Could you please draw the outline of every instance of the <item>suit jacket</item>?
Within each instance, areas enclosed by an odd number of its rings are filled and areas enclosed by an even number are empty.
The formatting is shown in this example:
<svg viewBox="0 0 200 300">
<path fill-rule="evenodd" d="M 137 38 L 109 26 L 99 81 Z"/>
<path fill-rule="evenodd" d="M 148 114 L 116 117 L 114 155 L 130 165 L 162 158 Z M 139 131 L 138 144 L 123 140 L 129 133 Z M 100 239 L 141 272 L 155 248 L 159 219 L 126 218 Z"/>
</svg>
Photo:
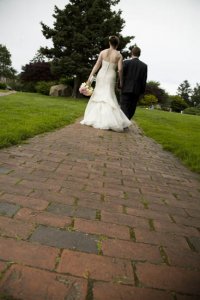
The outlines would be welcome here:
<svg viewBox="0 0 200 300">
<path fill-rule="evenodd" d="M 124 61 L 123 64 L 122 86 L 122 93 L 133 93 L 138 96 L 144 93 L 145 92 L 147 76 L 147 65 L 141 61 L 137 58 L 132 58 L 134 59 L 129 59 Z"/>
</svg>

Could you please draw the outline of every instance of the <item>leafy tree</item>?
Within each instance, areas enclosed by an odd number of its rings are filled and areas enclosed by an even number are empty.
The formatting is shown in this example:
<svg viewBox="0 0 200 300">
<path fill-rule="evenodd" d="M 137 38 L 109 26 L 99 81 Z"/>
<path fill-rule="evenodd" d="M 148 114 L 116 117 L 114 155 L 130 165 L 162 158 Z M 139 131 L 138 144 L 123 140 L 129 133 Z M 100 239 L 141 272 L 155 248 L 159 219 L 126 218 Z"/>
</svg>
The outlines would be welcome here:
<svg viewBox="0 0 200 300">
<path fill-rule="evenodd" d="M 145 95 L 149 95 L 149 94 L 153 95 L 157 98 L 158 102 L 158 103 L 163 104 L 167 101 L 168 97 L 168 95 L 165 90 L 160 87 L 160 83 L 155 81 L 148 81 L 146 85 L 146 88 Z"/>
<path fill-rule="evenodd" d="M 31 82 L 46 81 L 50 81 L 55 79 L 55 76 L 52 74 L 50 66 L 50 63 L 42 61 L 38 61 L 38 62 L 29 63 L 22 67 L 22 71 L 20 75 L 20 78 L 22 82 Z"/>
<path fill-rule="evenodd" d="M 49 58 L 52 59 L 52 71 L 62 77 L 74 77 L 74 87 L 73 96 L 77 98 L 78 90 L 81 81 L 86 79 L 97 58 L 99 52 L 103 49 L 108 46 L 108 37 L 111 35 L 116 35 L 120 37 L 120 46 L 119 50 L 122 50 L 125 58 L 129 52 L 123 50 L 126 46 L 134 37 L 132 36 L 128 36 L 124 37 L 120 34 L 124 26 L 125 21 L 122 19 L 120 10 L 117 12 L 112 10 L 112 6 L 118 4 L 120 0 L 69 0 L 69 4 L 62 10 L 55 6 L 55 12 L 53 16 L 55 20 L 53 29 L 41 22 L 43 35 L 48 39 L 52 39 L 53 43 L 53 48 L 41 48 L 40 51 Z"/>
<path fill-rule="evenodd" d="M 200 105 L 200 84 L 198 83 L 196 83 L 196 88 L 195 86 L 192 92 L 191 98 L 191 102 L 193 105 L 194 106 Z"/>
<path fill-rule="evenodd" d="M 16 70 L 12 68 L 11 55 L 7 48 L 4 45 L 0 44 L 0 77 L 10 78 L 14 78 L 15 74 L 16 74 Z"/>
<path fill-rule="evenodd" d="M 139 103 L 142 105 L 150 106 L 155 104 L 158 103 L 158 98 L 157 100 L 156 96 L 149 94 L 145 95 L 144 96 L 140 101 Z"/>
<path fill-rule="evenodd" d="M 176 112 L 180 112 L 184 110 L 184 109 L 188 107 L 188 106 L 184 99 L 177 95 L 173 96 L 171 96 L 169 97 L 171 101 L 171 107 L 172 111 Z"/>
<path fill-rule="evenodd" d="M 188 81 L 186 80 L 184 80 L 183 83 L 182 83 L 178 86 L 177 93 L 181 98 L 185 100 L 188 105 L 191 106 L 191 103 L 190 98 L 192 90 Z"/>
</svg>

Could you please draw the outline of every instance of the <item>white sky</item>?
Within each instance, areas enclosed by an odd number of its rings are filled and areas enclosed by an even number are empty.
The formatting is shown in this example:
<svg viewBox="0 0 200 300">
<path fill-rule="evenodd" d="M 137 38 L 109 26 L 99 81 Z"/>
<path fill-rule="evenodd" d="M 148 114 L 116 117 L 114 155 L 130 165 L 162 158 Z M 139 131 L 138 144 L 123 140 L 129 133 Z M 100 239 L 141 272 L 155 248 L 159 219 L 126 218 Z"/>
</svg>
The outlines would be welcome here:
<svg viewBox="0 0 200 300">
<path fill-rule="evenodd" d="M 183 80 L 187 79 L 193 88 L 196 82 L 200 82 L 200 0 L 121 0 L 118 6 L 113 7 L 115 10 L 122 9 L 122 16 L 126 23 L 122 33 L 125 35 L 134 35 L 133 45 L 135 42 L 142 50 L 141 60 L 148 64 L 148 80 L 152 80 L 159 81 L 164 89 L 171 94 L 175 94 L 178 86 Z M 0 44 L 6 45 L 12 56 L 12 65 L 19 73 L 21 70 L 21 66 L 27 64 L 33 58 L 40 46 L 51 45 L 50 41 L 45 39 L 41 32 L 40 20 L 51 27 L 55 18 L 52 17 L 55 5 L 62 9 L 69 2 L 65 0 L 0 0 Z"/>
</svg>

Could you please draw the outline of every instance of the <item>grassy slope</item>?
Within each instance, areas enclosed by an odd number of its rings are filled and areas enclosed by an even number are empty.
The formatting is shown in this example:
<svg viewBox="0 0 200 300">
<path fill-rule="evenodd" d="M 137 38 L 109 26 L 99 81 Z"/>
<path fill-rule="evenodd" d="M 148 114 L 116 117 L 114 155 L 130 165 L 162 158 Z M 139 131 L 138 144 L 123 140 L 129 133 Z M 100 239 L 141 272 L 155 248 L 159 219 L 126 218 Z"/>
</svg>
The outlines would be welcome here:
<svg viewBox="0 0 200 300">
<path fill-rule="evenodd" d="M 200 173 L 200 117 L 198 116 L 179 114 L 175 113 L 171 113 L 155 110 L 147 110 L 138 108 L 136 112 L 135 120 L 143 130 L 146 135 L 154 139 L 163 146 L 164 149 L 172 152 L 178 157 L 189 167 L 193 170 Z"/>
</svg>

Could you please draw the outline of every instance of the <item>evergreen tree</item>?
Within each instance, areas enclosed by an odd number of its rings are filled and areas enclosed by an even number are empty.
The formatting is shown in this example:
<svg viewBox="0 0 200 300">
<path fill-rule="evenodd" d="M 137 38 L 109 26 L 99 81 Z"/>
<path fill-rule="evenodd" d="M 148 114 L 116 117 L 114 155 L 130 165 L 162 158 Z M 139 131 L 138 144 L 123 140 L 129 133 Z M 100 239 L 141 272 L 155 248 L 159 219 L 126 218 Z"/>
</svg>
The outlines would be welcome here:
<svg viewBox="0 0 200 300">
<path fill-rule="evenodd" d="M 196 83 L 196 88 L 195 86 L 192 92 L 191 98 L 191 102 L 193 105 L 194 106 L 200 106 L 200 84 L 198 83 Z"/>
<path fill-rule="evenodd" d="M 17 71 L 12 68 L 11 55 L 6 46 L 0 44 L 0 78 L 14 78 L 15 75 Z"/>
<path fill-rule="evenodd" d="M 39 51 L 41 50 L 38 50 L 33 58 L 30 62 L 30 63 L 45 62 L 47 61 L 45 56 Z"/>
<path fill-rule="evenodd" d="M 183 83 L 182 83 L 178 86 L 177 93 L 181 98 L 185 100 L 188 105 L 191 106 L 191 103 L 190 98 L 192 90 L 191 89 L 189 82 L 186 80 L 184 80 Z"/>
<path fill-rule="evenodd" d="M 55 20 L 53 29 L 41 22 L 43 35 L 48 39 L 52 39 L 53 43 L 53 48 L 41 48 L 40 51 L 49 58 L 52 59 L 52 70 L 61 77 L 65 76 L 70 77 L 74 77 L 74 87 L 73 96 L 77 98 L 79 86 L 82 80 L 86 80 L 97 58 L 99 52 L 108 46 L 108 37 L 111 35 L 116 35 L 120 37 L 120 49 L 126 58 L 128 52 L 124 49 L 129 42 L 135 37 L 129 36 L 124 37 L 120 34 L 124 26 L 125 21 L 121 17 L 121 11 L 116 12 L 111 8 L 120 2 L 120 0 L 70 0 L 63 10 L 61 10 L 55 6 L 55 12 L 53 16 Z"/>
</svg>

